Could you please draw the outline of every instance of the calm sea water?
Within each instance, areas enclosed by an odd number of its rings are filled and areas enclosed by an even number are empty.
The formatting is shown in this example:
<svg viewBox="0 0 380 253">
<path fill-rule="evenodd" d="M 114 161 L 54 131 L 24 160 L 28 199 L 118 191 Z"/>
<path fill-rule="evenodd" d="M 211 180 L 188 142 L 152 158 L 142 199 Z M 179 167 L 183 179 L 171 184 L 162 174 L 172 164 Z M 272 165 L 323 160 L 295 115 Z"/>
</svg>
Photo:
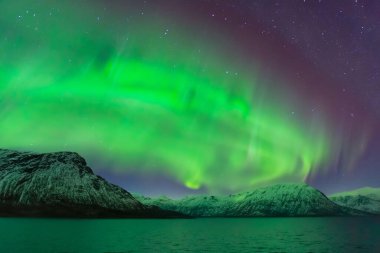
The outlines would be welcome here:
<svg viewBox="0 0 380 253">
<path fill-rule="evenodd" d="M 38 219 L 16 218 L 0 218 L 0 252 L 121 252 L 335 252 L 380 252 L 380 218 L 365 218 L 250 218 L 222 219 L 218 218 L 181 220 L 119 219 L 100 219 L 96 220 L 84 219 Z"/>
</svg>

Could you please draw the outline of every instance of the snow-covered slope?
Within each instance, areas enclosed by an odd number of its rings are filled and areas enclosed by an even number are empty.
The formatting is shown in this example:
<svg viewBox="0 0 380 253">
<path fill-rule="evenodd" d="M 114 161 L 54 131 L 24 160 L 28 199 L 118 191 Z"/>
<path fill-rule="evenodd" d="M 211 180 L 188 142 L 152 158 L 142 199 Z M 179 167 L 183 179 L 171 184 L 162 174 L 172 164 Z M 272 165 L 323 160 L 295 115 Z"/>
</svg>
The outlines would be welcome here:
<svg viewBox="0 0 380 253">
<path fill-rule="evenodd" d="M 365 187 L 351 191 L 338 193 L 328 196 L 331 200 L 340 205 L 376 214 L 380 214 L 380 188 Z"/>
<path fill-rule="evenodd" d="M 363 188 L 356 189 L 351 191 L 336 193 L 331 195 L 330 197 L 334 197 L 351 196 L 359 196 L 357 195 L 365 196 L 372 199 L 380 201 L 380 188 L 367 187 L 363 187 Z"/>
<path fill-rule="evenodd" d="M 145 206 L 135 199 L 130 193 L 119 187 L 109 183 L 102 178 L 95 175 L 87 165 L 85 160 L 75 152 L 61 152 L 45 154 L 38 154 L 0 149 L 0 215 L 13 216 L 63 216 L 86 217 L 141 217 L 156 216 L 160 217 L 173 215 L 157 208 Z"/>
<path fill-rule="evenodd" d="M 254 191 L 226 196 L 196 196 L 188 197 L 178 200 L 174 200 L 164 197 L 154 199 L 136 195 L 134 196 L 143 203 L 149 205 L 157 205 L 163 209 L 176 211 L 197 217 L 244 217 L 267 216 L 328 216 L 351 215 L 363 215 L 360 211 L 353 210 L 349 208 L 342 207 L 329 200 L 323 193 L 305 184 L 280 184 L 272 186 L 259 188 Z"/>
</svg>

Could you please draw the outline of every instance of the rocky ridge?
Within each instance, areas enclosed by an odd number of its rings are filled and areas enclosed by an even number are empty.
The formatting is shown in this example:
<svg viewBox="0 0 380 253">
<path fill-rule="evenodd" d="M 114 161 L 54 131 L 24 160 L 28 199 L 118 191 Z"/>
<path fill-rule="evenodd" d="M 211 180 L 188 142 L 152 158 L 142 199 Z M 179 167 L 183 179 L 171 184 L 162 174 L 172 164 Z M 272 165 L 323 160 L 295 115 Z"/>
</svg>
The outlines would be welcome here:
<svg viewBox="0 0 380 253">
<path fill-rule="evenodd" d="M 0 149 L 0 216 L 49 216 L 72 217 L 173 217 L 180 216 L 174 212 L 163 211 L 153 206 L 145 206 L 133 197 L 130 193 L 118 186 L 111 184 L 101 177 L 94 174 L 91 168 L 87 166 L 85 159 L 73 152 L 61 152 L 41 154 Z"/>
<path fill-rule="evenodd" d="M 323 193 L 312 187 L 306 184 L 279 184 L 260 188 L 253 191 L 225 196 L 192 196 L 177 200 L 174 200 L 166 197 L 152 198 L 135 195 L 136 198 L 146 205 L 155 205 L 165 210 L 177 211 L 191 216 L 200 217 L 263 217 L 267 216 L 274 217 L 288 217 L 311 216 L 334 216 L 357 215 L 364 215 L 365 213 L 349 208 L 343 207 L 329 200 Z"/>
</svg>

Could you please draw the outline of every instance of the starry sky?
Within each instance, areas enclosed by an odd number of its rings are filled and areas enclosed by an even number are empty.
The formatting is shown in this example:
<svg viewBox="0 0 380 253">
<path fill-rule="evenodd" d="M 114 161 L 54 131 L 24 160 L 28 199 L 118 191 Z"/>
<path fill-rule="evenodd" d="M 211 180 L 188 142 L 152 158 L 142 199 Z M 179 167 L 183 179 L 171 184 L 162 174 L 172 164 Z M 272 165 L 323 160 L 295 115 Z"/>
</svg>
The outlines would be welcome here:
<svg viewBox="0 0 380 253">
<path fill-rule="evenodd" d="M 75 151 L 83 155 L 96 173 L 130 191 L 155 196 L 163 194 L 176 197 L 188 194 L 209 193 L 217 194 L 239 192 L 274 183 L 293 182 L 306 182 L 328 194 L 364 186 L 380 186 L 380 130 L 380 28 L 380 1 L 282 1 L 218 0 L 176 1 L 172 0 L 140 1 L 37 1 L 17 1 L 0 1 L 0 106 L 0 147 L 40 152 Z"/>
</svg>

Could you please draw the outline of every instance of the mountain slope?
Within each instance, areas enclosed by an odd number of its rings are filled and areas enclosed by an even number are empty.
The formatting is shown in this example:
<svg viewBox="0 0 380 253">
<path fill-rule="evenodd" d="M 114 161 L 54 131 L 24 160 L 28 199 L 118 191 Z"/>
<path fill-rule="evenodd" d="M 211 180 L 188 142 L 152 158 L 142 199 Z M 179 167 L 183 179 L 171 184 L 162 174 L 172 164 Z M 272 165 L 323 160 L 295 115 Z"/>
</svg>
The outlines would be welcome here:
<svg viewBox="0 0 380 253">
<path fill-rule="evenodd" d="M 365 187 L 351 191 L 338 193 L 328 196 L 331 200 L 340 205 L 356 209 L 375 214 L 380 214 L 380 188 Z"/>
<path fill-rule="evenodd" d="M 109 183 L 102 178 L 95 175 L 87 165 L 85 160 L 75 152 L 61 152 L 45 154 L 22 152 L 0 149 L 0 215 L 5 216 L 59 216 L 82 217 L 159 217 L 174 216 L 178 214 L 162 211 L 156 207 L 147 207 L 135 199 L 130 193 L 119 187 Z"/>
<path fill-rule="evenodd" d="M 330 197 L 352 196 L 357 196 L 359 195 L 367 197 L 375 200 L 379 200 L 380 202 L 380 188 L 366 187 L 362 187 L 364 188 L 355 189 L 355 190 L 337 193 L 330 195 Z"/>
<path fill-rule="evenodd" d="M 196 196 L 188 197 L 178 200 L 174 200 L 164 197 L 154 199 L 136 195 L 135 197 L 143 203 L 149 205 L 157 205 L 163 209 L 177 211 L 189 215 L 197 217 L 240 217 L 273 216 L 328 216 L 351 215 L 361 215 L 364 213 L 348 208 L 342 207 L 332 202 L 321 192 L 305 184 L 279 184 L 277 185 L 260 188 L 250 192 L 243 193 L 226 196 Z"/>
</svg>

